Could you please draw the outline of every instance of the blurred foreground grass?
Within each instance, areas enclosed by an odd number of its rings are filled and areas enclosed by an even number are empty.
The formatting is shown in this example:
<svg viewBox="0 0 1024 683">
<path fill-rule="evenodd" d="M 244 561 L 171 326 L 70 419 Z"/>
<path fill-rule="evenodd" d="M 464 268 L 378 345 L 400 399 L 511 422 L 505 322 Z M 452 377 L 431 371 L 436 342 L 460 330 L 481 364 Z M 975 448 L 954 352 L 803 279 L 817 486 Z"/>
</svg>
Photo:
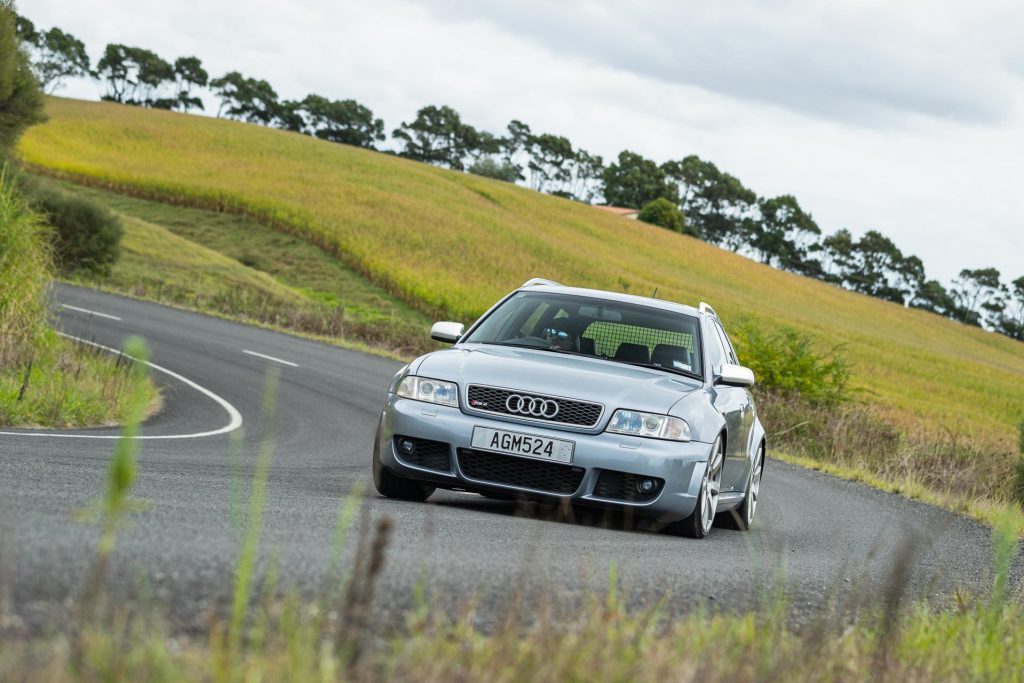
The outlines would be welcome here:
<svg viewBox="0 0 1024 683">
<path fill-rule="evenodd" d="M 239 546 L 231 609 L 212 613 L 203 632 L 176 632 L 157 609 L 143 602 L 108 600 L 105 588 L 118 531 L 133 508 L 130 497 L 136 474 L 137 440 L 121 439 L 110 463 L 106 495 L 97 505 L 102 535 L 78 600 L 57 632 L 39 635 L 14 632 L 16 620 L 0 611 L 0 680 L 7 682 L 130 681 L 417 681 L 559 682 L 564 681 L 1018 681 L 1024 671 L 1024 605 L 1021 594 L 1010 589 L 1010 565 L 1019 548 L 1012 520 L 1005 520 L 994 530 L 992 588 L 986 595 L 957 594 L 954 609 L 941 609 L 910 599 L 905 584 L 915 554 L 909 545 L 878 593 L 842 591 L 808 623 L 795 631 L 787 620 L 787 597 L 782 589 L 764 597 L 759 609 L 747 613 L 708 615 L 698 610 L 680 619 L 667 619 L 658 605 L 640 612 L 627 611 L 613 565 L 605 593 L 592 595 L 574 615 L 557 617 L 551 603 L 512 599 L 505 614 L 487 628 L 479 625 L 471 595 L 458 613 L 444 613 L 423 599 L 397 623 L 378 619 L 376 585 L 386 561 L 393 523 L 386 516 L 364 525 L 349 566 L 336 564 L 362 500 L 358 490 L 341 501 L 326 581 L 318 599 L 304 600 L 281 590 L 271 570 L 260 584 L 254 572 L 275 442 L 273 423 L 276 374 L 268 377 L 263 423 L 268 426 L 259 447 Z M 135 436 L 145 399 L 144 390 L 133 391 L 125 437 Z M 131 375 L 136 388 L 143 386 L 142 365 Z M 132 355 L 145 358 L 145 349 L 134 342 Z"/>
</svg>

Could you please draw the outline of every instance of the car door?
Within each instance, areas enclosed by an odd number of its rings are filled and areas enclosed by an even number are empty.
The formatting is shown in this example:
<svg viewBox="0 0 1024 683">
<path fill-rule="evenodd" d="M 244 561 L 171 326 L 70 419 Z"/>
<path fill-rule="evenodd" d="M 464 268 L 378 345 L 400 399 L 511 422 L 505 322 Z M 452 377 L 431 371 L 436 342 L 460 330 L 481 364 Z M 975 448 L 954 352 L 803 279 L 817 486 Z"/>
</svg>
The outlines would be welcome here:
<svg viewBox="0 0 1024 683">
<path fill-rule="evenodd" d="M 727 386 L 713 383 L 712 389 L 713 403 L 725 420 L 728 437 L 727 440 L 722 482 L 723 490 L 733 490 L 744 485 L 747 467 L 746 448 L 749 428 L 746 424 L 746 413 L 752 402 L 745 388 Z M 735 363 L 735 355 L 720 325 L 716 320 L 709 318 L 707 326 L 707 343 L 709 355 L 709 366 L 713 377 L 720 375 L 722 365 L 726 363 Z"/>
</svg>

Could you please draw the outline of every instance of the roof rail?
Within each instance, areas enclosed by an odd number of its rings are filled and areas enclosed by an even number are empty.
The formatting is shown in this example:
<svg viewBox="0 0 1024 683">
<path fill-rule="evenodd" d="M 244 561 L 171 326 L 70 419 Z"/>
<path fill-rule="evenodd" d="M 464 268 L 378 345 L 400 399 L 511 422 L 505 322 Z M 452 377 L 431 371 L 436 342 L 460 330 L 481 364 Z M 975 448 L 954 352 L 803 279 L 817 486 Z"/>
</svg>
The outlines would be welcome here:
<svg viewBox="0 0 1024 683">
<path fill-rule="evenodd" d="M 717 318 L 717 314 L 713 308 L 708 304 L 704 302 L 700 302 L 699 307 L 699 312 L 707 314 L 708 313 L 713 316 Z"/>
<path fill-rule="evenodd" d="M 541 278 L 532 278 L 525 282 L 521 287 L 528 287 L 541 285 L 558 286 L 564 286 L 559 283 L 547 279 Z"/>
</svg>

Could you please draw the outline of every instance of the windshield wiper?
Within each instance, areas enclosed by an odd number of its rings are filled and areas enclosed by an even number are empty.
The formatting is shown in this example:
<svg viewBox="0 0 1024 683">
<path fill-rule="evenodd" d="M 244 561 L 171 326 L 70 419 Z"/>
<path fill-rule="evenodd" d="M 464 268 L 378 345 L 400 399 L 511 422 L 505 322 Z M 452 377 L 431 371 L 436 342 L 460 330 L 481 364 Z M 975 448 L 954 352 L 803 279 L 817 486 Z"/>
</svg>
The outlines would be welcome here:
<svg viewBox="0 0 1024 683">
<path fill-rule="evenodd" d="M 608 359 L 608 357 L 594 354 L 564 349 L 556 346 L 552 346 L 548 347 L 537 347 L 537 350 L 547 351 L 549 352 L 588 357 L 593 358 Z"/>
</svg>

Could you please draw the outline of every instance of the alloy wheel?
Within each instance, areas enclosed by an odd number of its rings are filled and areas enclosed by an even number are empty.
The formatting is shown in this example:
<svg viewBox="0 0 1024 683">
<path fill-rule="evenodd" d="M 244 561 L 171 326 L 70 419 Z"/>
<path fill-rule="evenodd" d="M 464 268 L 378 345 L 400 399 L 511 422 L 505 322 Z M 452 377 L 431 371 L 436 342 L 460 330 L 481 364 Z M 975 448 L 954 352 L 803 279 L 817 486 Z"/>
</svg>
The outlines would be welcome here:
<svg viewBox="0 0 1024 683">
<path fill-rule="evenodd" d="M 703 534 L 707 534 L 713 524 L 717 509 L 721 489 L 722 473 L 724 458 L 724 448 L 723 443 L 720 439 L 714 454 L 710 460 L 702 481 L 701 522 Z"/>
</svg>

